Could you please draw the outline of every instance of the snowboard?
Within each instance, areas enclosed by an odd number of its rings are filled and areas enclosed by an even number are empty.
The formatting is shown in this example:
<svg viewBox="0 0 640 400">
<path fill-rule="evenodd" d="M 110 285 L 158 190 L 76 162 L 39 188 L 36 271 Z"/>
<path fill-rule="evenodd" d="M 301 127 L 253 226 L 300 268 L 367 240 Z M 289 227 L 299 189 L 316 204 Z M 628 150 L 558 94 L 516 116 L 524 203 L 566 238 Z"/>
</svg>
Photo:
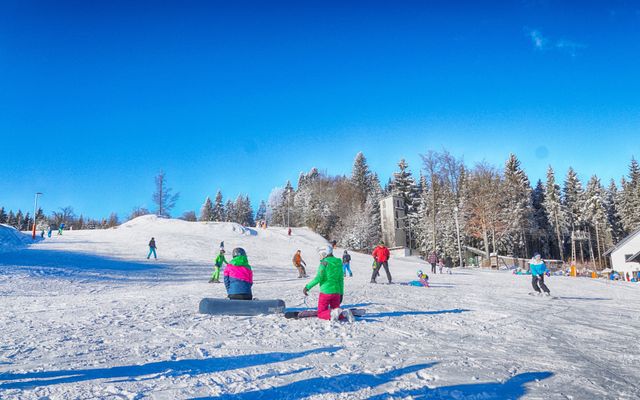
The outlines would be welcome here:
<svg viewBox="0 0 640 400">
<path fill-rule="evenodd" d="M 203 314 L 218 315 L 251 316 L 266 314 L 283 313 L 285 309 L 285 302 L 279 299 L 269 300 L 233 300 L 225 298 L 203 298 L 199 304 L 199 312 Z"/>
<path fill-rule="evenodd" d="M 285 318 L 290 319 L 299 319 L 304 318 L 317 317 L 317 310 L 306 310 L 304 311 L 289 311 L 284 313 Z M 355 317 L 361 317 L 366 314 L 366 310 L 359 308 L 351 308 L 349 309 Z"/>
</svg>

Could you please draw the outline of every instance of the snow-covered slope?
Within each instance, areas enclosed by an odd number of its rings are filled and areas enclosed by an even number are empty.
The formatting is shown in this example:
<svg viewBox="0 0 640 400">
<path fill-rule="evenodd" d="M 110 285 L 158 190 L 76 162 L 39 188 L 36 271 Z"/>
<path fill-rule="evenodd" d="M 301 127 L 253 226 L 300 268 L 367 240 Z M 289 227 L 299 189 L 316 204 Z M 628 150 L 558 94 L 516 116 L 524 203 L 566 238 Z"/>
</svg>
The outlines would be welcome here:
<svg viewBox="0 0 640 400">
<path fill-rule="evenodd" d="M 368 309 L 368 315 L 354 324 L 334 324 L 316 319 L 286 320 L 278 315 L 251 317 L 215 317 L 196 314 L 201 297 L 224 297 L 224 286 L 206 283 L 221 240 L 228 250 L 240 245 L 246 249 L 255 272 L 254 295 L 259 298 L 283 298 L 289 307 L 300 308 L 316 305 L 317 288 L 306 301 L 301 291 L 306 280 L 298 279 L 290 257 L 300 248 L 312 274 L 319 260 L 316 249 L 327 241 L 307 229 L 295 229 L 290 238 L 282 228 L 248 229 L 229 223 L 195 223 L 144 216 L 111 230 L 66 232 L 28 247 L 0 253 L 0 398 L 158 398 L 273 399 L 288 398 L 341 399 L 430 398 L 479 399 L 526 398 L 538 399 L 637 398 L 640 358 L 638 341 L 640 285 L 563 277 L 548 278 L 548 285 L 559 298 L 553 301 L 530 296 L 528 277 L 480 270 L 454 270 L 454 275 L 434 275 L 431 289 L 395 285 L 370 285 L 371 257 L 353 253 L 354 278 L 346 278 L 345 303 Z M 391 259 L 394 281 L 407 282 L 422 265 L 417 259 Z M 156 238 L 159 260 L 146 260 L 147 244 L 152 236 Z"/>
<path fill-rule="evenodd" d="M 10 226 L 4 224 L 0 224 L 0 252 L 18 249 L 24 246 L 27 240 L 27 236 Z"/>
</svg>

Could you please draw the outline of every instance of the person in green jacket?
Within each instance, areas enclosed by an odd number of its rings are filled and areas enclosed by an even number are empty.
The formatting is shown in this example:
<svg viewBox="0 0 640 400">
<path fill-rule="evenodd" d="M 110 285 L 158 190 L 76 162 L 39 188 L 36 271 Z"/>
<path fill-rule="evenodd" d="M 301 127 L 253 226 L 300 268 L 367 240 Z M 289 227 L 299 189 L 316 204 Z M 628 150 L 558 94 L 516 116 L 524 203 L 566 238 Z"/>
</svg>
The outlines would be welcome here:
<svg viewBox="0 0 640 400">
<path fill-rule="evenodd" d="M 333 256 L 333 247 L 329 245 L 320 249 L 321 261 L 315 278 L 304 287 L 303 292 L 306 297 L 309 291 L 316 285 L 320 285 L 320 293 L 318 301 L 318 307 L 317 316 L 321 319 L 336 321 L 340 319 L 346 319 L 353 323 L 354 317 L 351 311 L 347 309 L 341 309 L 340 306 L 344 292 L 344 278 L 341 259 Z"/>
<path fill-rule="evenodd" d="M 209 283 L 220 283 L 219 278 L 220 274 L 220 270 L 222 266 L 227 264 L 227 260 L 225 258 L 225 253 L 224 249 L 221 249 L 220 252 L 215 261 L 213 272 L 210 280 Z"/>
</svg>

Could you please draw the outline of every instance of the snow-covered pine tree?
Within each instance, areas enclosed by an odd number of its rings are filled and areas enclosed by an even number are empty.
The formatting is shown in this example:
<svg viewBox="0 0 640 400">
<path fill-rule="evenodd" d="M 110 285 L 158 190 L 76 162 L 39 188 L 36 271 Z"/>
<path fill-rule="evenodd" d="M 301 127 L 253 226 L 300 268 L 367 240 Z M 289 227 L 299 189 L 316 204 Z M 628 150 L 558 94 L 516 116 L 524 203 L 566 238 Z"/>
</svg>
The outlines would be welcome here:
<svg viewBox="0 0 640 400">
<path fill-rule="evenodd" d="M 533 246 L 532 253 L 539 252 L 545 258 L 551 257 L 551 248 L 550 239 L 554 234 L 547 217 L 546 210 L 544 209 L 545 189 L 541 180 L 538 180 L 536 185 L 531 194 L 532 216 L 533 222 L 530 229 L 531 241 Z"/>
<path fill-rule="evenodd" d="M 13 227 L 16 227 L 16 221 L 17 223 L 16 217 L 13 211 L 11 209 L 8 214 L 6 224 Z"/>
<path fill-rule="evenodd" d="M 5 224 L 7 223 L 7 219 L 8 217 L 4 207 L 1 207 L 0 210 L 0 224 Z"/>
<path fill-rule="evenodd" d="M 267 208 L 266 204 L 264 200 L 263 199 L 260 203 L 258 208 L 256 212 L 255 220 L 258 221 L 262 221 L 266 219 Z"/>
<path fill-rule="evenodd" d="M 211 216 L 211 221 L 220 222 L 227 220 L 226 215 L 226 211 L 224 206 L 222 193 L 219 189 L 216 194 L 215 201 L 212 209 Z"/>
<path fill-rule="evenodd" d="M 567 220 L 570 230 L 572 231 L 581 229 L 581 225 L 584 219 L 581 212 L 584 210 L 584 192 L 582 184 L 573 168 L 570 167 L 564 182 L 563 193 L 563 205 L 566 211 Z"/>
<path fill-rule="evenodd" d="M 21 210 L 19 209 L 16 214 L 15 217 L 15 223 L 14 227 L 19 230 L 21 231 L 23 230 L 24 216 Z"/>
<path fill-rule="evenodd" d="M 355 186 L 361 195 L 361 203 L 365 202 L 371 190 L 371 172 L 368 165 L 365 157 L 361 151 L 356 156 L 353 164 L 351 177 L 351 181 Z"/>
<path fill-rule="evenodd" d="M 614 179 L 611 179 L 605 197 L 605 207 L 607 211 L 607 218 L 613 232 L 611 232 L 613 244 L 618 243 L 624 236 L 624 231 L 619 212 L 619 193 Z"/>
<path fill-rule="evenodd" d="M 502 214 L 506 227 L 503 243 L 507 254 L 510 254 L 521 257 L 527 257 L 529 250 L 527 247 L 527 232 L 529 231 L 531 223 L 531 190 L 530 181 L 520 166 L 520 162 L 514 154 L 510 154 L 505 164 L 504 171 L 504 187 L 502 201 L 504 205 L 502 209 Z"/>
<path fill-rule="evenodd" d="M 225 221 L 228 222 L 238 222 L 238 220 L 235 206 L 234 202 L 232 202 L 229 198 L 226 203 L 224 207 L 225 209 Z"/>
<path fill-rule="evenodd" d="M 275 187 L 270 193 L 267 203 L 267 221 L 270 226 L 285 226 L 286 224 L 285 218 L 283 213 L 284 209 L 283 199 L 284 197 L 284 189 L 281 187 Z"/>
<path fill-rule="evenodd" d="M 419 196 L 418 188 L 405 160 L 406 159 L 401 159 L 398 164 L 399 171 L 393 173 L 393 180 L 391 186 L 391 193 L 404 199 L 406 215 L 417 212 L 417 199 Z"/>
<path fill-rule="evenodd" d="M 543 205 L 550 225 L 554 232 L 559 256 L 561 260 L 564 260 L 564 238 L 566 234 L 568 225 L 566 218 L 566 213 L 562 203 L 560 186 L 556 184 L 554 169 L 549 165 L 547 172 L 547 179 L 545 187 L 545 197 Z"/>
<path fill-rule="evenodd" d="M 600 179 L 595 175 L 589 180 L 585 194 L 585 199 L 583 213 L 585 222 L 589 224 L 589 230 L 595 238 L 595 245 L 596 249 L 595 256 L 600 266 L 603 266 L 602 254 L 607 250 L 604 250 L 612 245 L 612 230 L 607 215 L 605 195 L 605 191 L 601 184 Z"/>
<path fill-rule="evenodd" d="M 207 196 L 205 201 L 201 208 L 200 216 L 199 220 L 201 221 L 210 222 L 208 221 L 213 221 L 213 204 L 209 196 Z"/>
<path fill-rule="evenodd" d="M 628 180 L 622 180 L 622 188 L 620 196 L 620 214 L 623 226 L 627 234 L 632 232 L 639 228 L 640 228 L 640 166 L 635 158 L 632 158 L 629 168 Z"/>
</svg>

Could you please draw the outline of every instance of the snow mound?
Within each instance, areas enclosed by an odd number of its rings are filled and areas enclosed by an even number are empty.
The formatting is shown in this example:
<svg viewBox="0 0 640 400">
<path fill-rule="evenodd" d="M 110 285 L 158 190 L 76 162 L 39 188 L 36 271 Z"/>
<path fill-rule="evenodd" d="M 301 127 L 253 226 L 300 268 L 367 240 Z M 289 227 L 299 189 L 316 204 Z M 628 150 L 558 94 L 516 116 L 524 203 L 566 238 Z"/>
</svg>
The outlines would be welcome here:
<svg viewBox="0 0 640 400">
<path fill-rule="evenodd" d="M 0 251 L 14 250 L 25 246 L 26 241 L 28 237 L 14 228 L 8 225 L 0 224 Z"/>
</svg>

